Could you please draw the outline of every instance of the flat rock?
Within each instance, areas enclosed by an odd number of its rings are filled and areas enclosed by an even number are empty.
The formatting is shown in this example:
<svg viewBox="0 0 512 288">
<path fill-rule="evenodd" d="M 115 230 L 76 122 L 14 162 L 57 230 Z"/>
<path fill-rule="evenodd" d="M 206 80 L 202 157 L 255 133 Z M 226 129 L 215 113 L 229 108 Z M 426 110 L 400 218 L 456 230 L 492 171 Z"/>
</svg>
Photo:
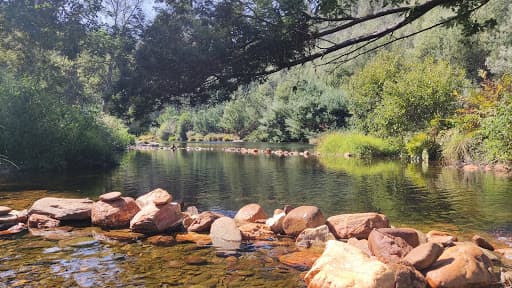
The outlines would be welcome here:
<svg viewBox="0 0 512 288">
<path fill-rule="evenodd" d="M 314 228 L 325 224 L 325 218 L 321 211 L 318 207 L 312 206 L 300 206 L 295 208 L 286 214 L 282 224 L 284 232 L 288 235 L 296 237 L 306 228 Z"/>
<path fill-rule="evenodd" d="M 122 194 L 121 192 L 108 192 L 110 193 L 106 193 L 99 196 L 99 200 L 105 202 L 109 202 L 114 201 L 120 199 L 120 198 Z"/>
<path fill-rule="evenodd" d="M 223 215 L 209 211 L 205 211 L 197 215 L 190 225 L 188 226 L 187 231 L 191 232 L 204 233 L 209 233 L 211 225 L 212 225 L 215 220 L 221 217 L 223 217 Z"/>
<path fill-rule="evenodd" d="M 12 210 L 10 207 L 2 206 L 0 206 L 0 216 L 9 214 Z"/>
<path fill-rule="evenodd" d="M 380 229 L 374 229 L 370 234 L 368 238 L 368 242 L 369 248 L 372 254 L 376 256 L 378 260 L 382 261 L 384 263 L 399 263 L 402 259 L 406 255 L 413 249 L 404 239 L 385 233 L 381 232 Z"/>
<path fill-rule="evenodd" d="M 314 246 L 324 247 L 327 241 L 331 240 L 335 240 L 334 235 L 330 231 L 327 225 L 323 225 L 313 228 L 308 228 L 304 230 L 297 236 L 296 241 L 296 245 L 300 247 L 308 248 Z"/>
<path fill-rule="evenodd" d="M 427 283 L 433 288 L 483 287 L 490 287 L 494 279 L 491 269 L 492 265 L 489 259 L 484 254 L 478 246 L 472 244 L 468 245 L 459 245 L 451 247 L 445 249 L 441 256 L 437 260 L 429 269 L 426 275 Z"/>
<path fill-rule="evenodd" d="M 180 224 L 182 220 L 182 216 L 179 205 L 174 203 L 157 206 L 152 203 L 145 206 L 134 216 L 130 222 L 130 228 L 132 231 L 146 234 L 156 234 L 170 229 Z"/>
<path fill-rule="evenodd" d="M 242 239 L 245 240 L 261 240 L 274 239 L 276 236 L 272 230 L 271 231 L 270 227 L 264 224 L 254 223 L 248 223 L 239 227 L 239 229 L 242 235 Z"/>
<path fill-rule="evenodd" d="M 177 234 L 176 237 L 176 241 L 179 243 L 194 243 L 198 245 L 199 246 L 203 246 L 210 245 L 212 242 L 211 237 L 208 235 L 191 232 L 184 234 Z"/>
<path fill-rule="evenodd" d="M 149 205 L 157 205 L 157 206 L 166 204 L 171 202 L 172 201 L 172 197 L 166 190 L 159 188 L 156 189 L 151 191 L 141 196 L 136 199 L 136 203 L 138 204 L 141 209 Z"/>
<path fill-rule="evenodd" d="M 255 223 L 261 220 L 263 221 L 267 219 L 268 217 L 261 206 L 258 204 L 254 203 L 243 206 L 239 211 L 238 211 L 234 218 L 235 222 L 240 226 L 249 223 Z"/>
<path fill-rule="evenodd" d="M 109 229 L 116 228 L 124 228 L 129 226 L 131 220 L 140 210 L 134 199 L 130 197 L 121 197 L 114 200 L 111 200 L 107 202 L 103 201 L 99 201 L 94 203 L 91 211 L 91 218 L 92 224 L 105 228 Z"/>
<path fill-rule="evenodd" d="M 439 257 L 443 253 L 444 247 L 437 243 L 429 242 L 428 243 L 422 244 L 417 247 L 413 249 L 405 256 L 404 261 L 409 264 L 414 266 L 417 270 L 423 270 L 431 266 Z"/>
<path fill-rule="evenodd" d="M 372 259 L 358 248 L 340 241 L 331 240 L 327 242 L 325 250 L 321 256 L 307 273 L 304 279 L 309 288 L 353 288 L 357 287 L 372 288 L 394 288 L 395 281 L 394 272 L 385 264 L 377 260 Z"/>
<path fill-rule="evenodd" d="M 212 241 L 212 245 L 219 249 L 226 250 L 235 250 L 239 248 L 241 243 L 242 237 L 241 233 L 234 220 L 234 219 L 227 217 L 221 217 L 214 221 L 211 227 L 210 232 L 210 237 Z"/>
<path fill-rule="evenodd" d="M 29 216 L 28 221 L 28 227 L 33 228 L 45 229 L 46 228 L 54 228 L 60 226 L 60 220 L 54 219 L 47 216 L 45 215 L 33 214 Z"/>
<path fill-rule="evenodd" d="M 495 250 L 494 246 L 491 244 L 485 239 L 479 235 L 474 235 L 472 238 L 472 240 L 476 245 L 480 247 L 488 250 L 493 251 Z"/>
<path fill-rule="evenodd" d="M 55 219 L 62 220 L 90 220 L 93 201 L 89 199 L 77 199 L 59 198 L 48 197 L 37 200 L 28 211 L 29 214 L 36 214 L 45 215 Z"/>
<path fill-rule="evenodd" d="M 280 255 L 278 258 L 280 262 L 288 266 L 301 270 L 307 270 L 311 268 L 317 259 L 321 256 L 323 251 L 319 249 L 305 249 L 305 250 L 294 252 L 288 254 Z"/>
<path fill-rule="evenodd" d="M 122 229 L 124 230 L 116 230 L 106 231 L 94 234 L 94 238 L 101 241 L 108 242 L 114 241 L 115 242 L 132 243 L 145 238 L 146 237 L 144 234 L 140 233 L 133 232 L 127 229 Z"/>
<path fill-rule="evenodd" d="M 449 247 L 454 245 L 454 243 L 458 241 L 457 237 L 447 232 L 432 230 L 427 233 L 427 241 L 437 243 L 442 245 L 445 247 Z"/>
<path fill-rule="evenodd" d="M 367 239 L 370 233 L 374 229 L 385 228 L 389 228 L 389 221 L 385 215 L 371 212 L 370 213 L 366 213 L 344 214 L 332 216 L 327 219 L 327 224 L 337 239 L 346 239 L 354 237 L 358 239 Z"/>
</svg>

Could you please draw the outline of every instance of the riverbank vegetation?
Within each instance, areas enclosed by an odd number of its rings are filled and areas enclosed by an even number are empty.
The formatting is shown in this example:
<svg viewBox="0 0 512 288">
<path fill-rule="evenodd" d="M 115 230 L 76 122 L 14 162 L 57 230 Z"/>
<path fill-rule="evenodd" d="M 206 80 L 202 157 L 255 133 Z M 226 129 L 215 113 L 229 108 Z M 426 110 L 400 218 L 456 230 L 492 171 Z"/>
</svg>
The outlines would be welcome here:
<svg viewBox="0 0 512 288">
<path fill-rule="evenodd" d="M 511 4 L 504 0 L 427 1 L 409 6 L 407 1 L 349 1 L 343 4 L 326 0 L 311 3 L 297 0 L 277 1 L 278 7 L 266 1 L 160 1 L 155 11 L 144 1 L 87 1 L 50 0 L 41 2 L 5 1 L 0 4 L 0 156 L 0 163 L 14 163 L 21 167 L 44 169 L 105 165 L 115 160 L 115 153 L 133 141 L 135 136 L 163 142 L 184 141 L 231 141 L 306 142 L 320 139 L 319 151 L 332 147 L 332 153 L 352 153 L 360 158 L 395 155 L 416 159 L 427 153 L 430 159 L 487 163 L 512 161 L 510 124 L 512 63 Z"/>
</svg>

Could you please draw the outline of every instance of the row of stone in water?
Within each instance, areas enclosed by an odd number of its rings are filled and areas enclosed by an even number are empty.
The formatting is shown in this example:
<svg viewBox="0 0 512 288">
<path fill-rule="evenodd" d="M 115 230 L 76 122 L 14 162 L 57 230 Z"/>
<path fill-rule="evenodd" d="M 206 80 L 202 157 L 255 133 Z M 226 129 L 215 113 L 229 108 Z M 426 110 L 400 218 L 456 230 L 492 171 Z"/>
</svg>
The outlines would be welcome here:
<svg viewBox="0 0 512 288">
<path fill-rule="evenodd" d="M 507 287 L 511 282 L 512 248 L 497 249 L 482 237 L 475 235 L 472 242 L 459 242 L 455 235 L 438 231 L 431 231 L 426 234 L 412 228 L 391 228 L 387 216 L 376 213 L 364 213 L 335 215 L 326 219 L 320 209 L 314 206 L 287 207 L 275 211 L 270 219 L 259 204 L 250 204 L 241 208 L 233 218 L 209 211 L 199 213 L 193 206 L 182 212 L 179 204 L 172 202 L 172 196 L 164 189 L 156 189 L 136 199 L 124 197 L 118 192 L 111 192 L 100 196 L 97 202 L 87 199 L 42 198 L 36 201 L 28 211 L 11 211 L 6 207 L 0 207 L 0 223 L 5 230 L 0 232 L 1 237 L 11 236 L 24 231 L 26 226 L 41 229 L 50 229 L 71 221 L 75 223 L 86 221 L 106 229 L 130 228 L 132 232 L 114 231 L 104 234 L 114 239 L 152 236 L 150 241 L 157 245 L 172 245 L 177 241 L 193 241 L 202 246 L 213 244 L 219 256 L 237 255 L 242 241 L 294 239 L 299 251 L 278 256 L 282 263 L 309 271 L 302 276 L 309 287 Z M 173 237 L 169 233 L 188 230 L 187 234 L 178 234 Z"/>
</svg>

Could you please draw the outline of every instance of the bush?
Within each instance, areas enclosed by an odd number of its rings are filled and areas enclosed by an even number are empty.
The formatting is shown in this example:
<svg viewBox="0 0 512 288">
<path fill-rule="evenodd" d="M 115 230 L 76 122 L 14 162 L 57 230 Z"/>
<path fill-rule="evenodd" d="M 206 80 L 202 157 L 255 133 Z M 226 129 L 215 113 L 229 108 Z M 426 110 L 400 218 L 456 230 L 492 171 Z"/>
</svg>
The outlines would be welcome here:
<svg viewBox="0 0 512 288">
<path fill-rule="evenodd" d="M 429 159 L 438 159 L 438 152 L 440 148 L 438 144 L 429 136 L 425 132 L 421 132 L 412 136 L 407 142 L 405 147 L 409 156 L 414 160 L 421 160 L 424 151 L 427 151 Z"/>
<path fill-rule="evenodd" d="M 346 153 L 351 153 L 357 158 L 364 158 L 368 159 L 373 158 L 392 157 L 398 155 L 399 149 L 388 141 L 384 139 L 368 135 L 365 135 L 353 132 L 331 132 L 319 137 L 317 149 L 320 155 L 329 156 L 338 155 L 340 156 Z"/>
</svg>

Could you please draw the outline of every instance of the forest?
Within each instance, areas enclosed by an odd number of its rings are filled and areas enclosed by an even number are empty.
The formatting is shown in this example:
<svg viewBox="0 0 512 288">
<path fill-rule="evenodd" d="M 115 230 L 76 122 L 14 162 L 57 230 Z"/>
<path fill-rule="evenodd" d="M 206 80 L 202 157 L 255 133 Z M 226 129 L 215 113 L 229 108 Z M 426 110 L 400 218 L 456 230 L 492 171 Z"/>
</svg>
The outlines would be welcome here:
<svg viewBox="0 0 512 288">
<path fill-rule="evenodd" d="M 327 153 L 353 152 L 360 157 L 386 156 L 419 159 L 426 150 L 431 158 L 449 162 L 484 163 L 504 163 L 512 161 L 512 32 L 512 3 L 506 0 L 467 1 L 441 0 L 410 1 L 390 0 L 359 1 L 355 0 L 241 0 L 201 1 L 83 0 L 8 0 L 0 2 L 0 166 L 28 169 L 58 169 L 107 166 L 116 163 L 116 155 L 137 139 L 171 143 L 175 141 L 228 141 L 236 139 L 263 142 L 318 142 L 320 150 Z"/>
</svg>

